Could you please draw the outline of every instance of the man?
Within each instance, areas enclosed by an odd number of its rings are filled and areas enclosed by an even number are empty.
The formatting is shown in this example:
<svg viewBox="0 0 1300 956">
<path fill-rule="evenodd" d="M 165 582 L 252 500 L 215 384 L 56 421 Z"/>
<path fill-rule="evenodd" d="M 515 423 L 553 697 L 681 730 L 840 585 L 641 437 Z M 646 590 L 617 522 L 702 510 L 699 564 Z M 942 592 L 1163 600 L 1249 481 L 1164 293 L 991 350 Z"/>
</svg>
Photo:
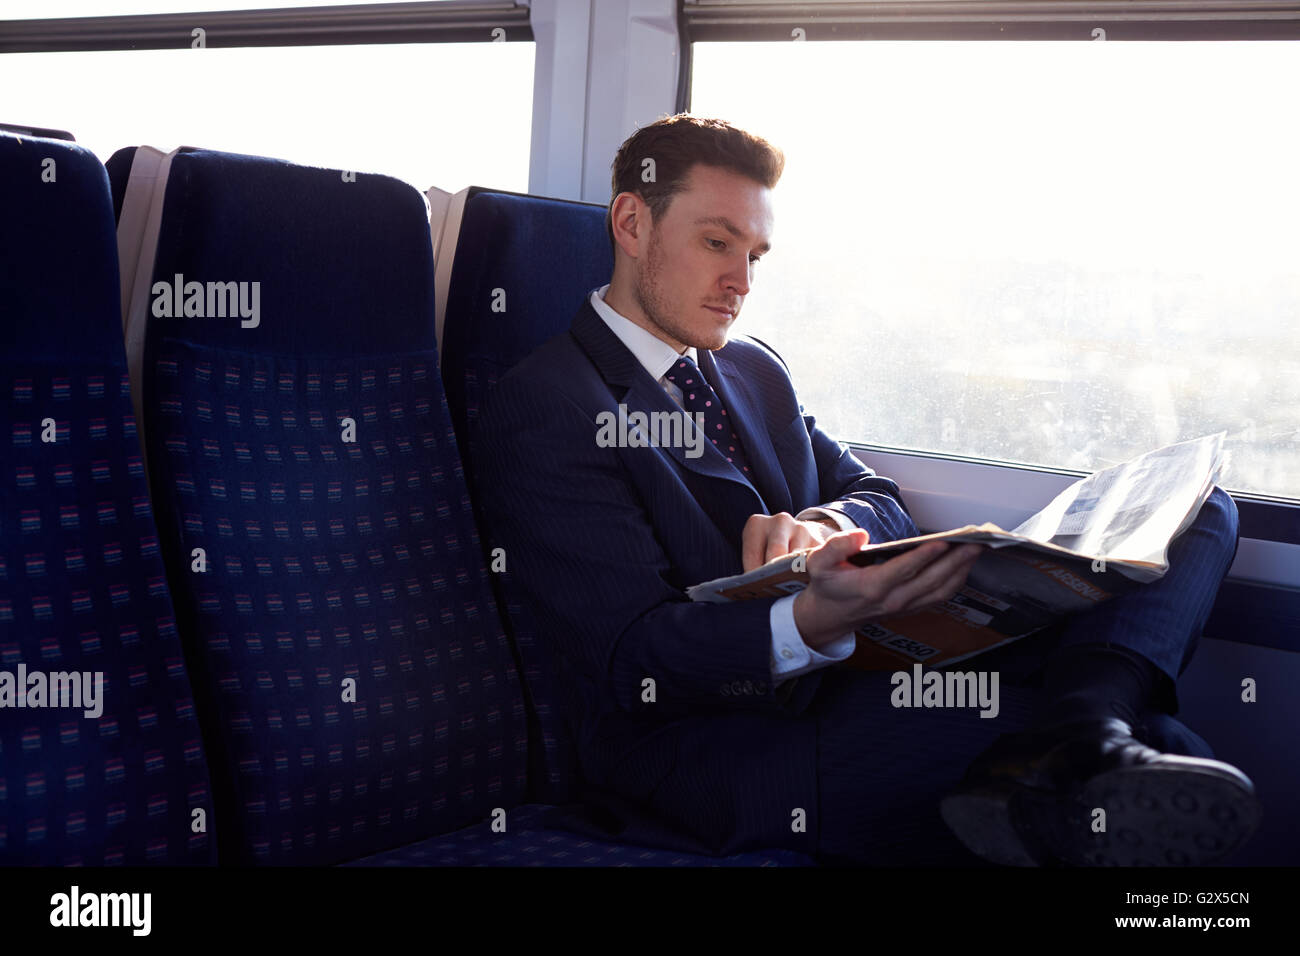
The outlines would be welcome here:
<svg viewBox="0 0 1300 956">
<path fill-rule="evenodd" d="M 680 115 L 647 126 L 625 141 L 615 160 L 608 227 L 616 259 L 611 283 L 587 296 L 567 333 L 551 340 L 503 378 L 482 409 L 473 445 L 487 531 L 494 546 L 504 546 L 527 605 L 555 655 L 573 719 L 588 801 L 623 818 L 628 842 L 653 831 L 687 834 L 709 853 L 784 846 L 829 862 L 906 863 L 939 825 L 937 805 L 961 841 L 985 859 L 1018 864 L 1121 862 L 1206 863 L 1233 849 L 1250 834 L 1259 811 L 1250 781 L 1233 767 L 1210 759 L 1205 743 L 1175 721 L 1173 683 L 1187 661 L 1237 545 L 1236 508 L 1219 488 L 1172 550 L 1168 576 L 1077 619 L 1068 627 L 988 657 L 1009 665 L 1031 652 L 1047 655 L 1040 706 L 1029 731 L 994 737 L 987 724 L 1020 731 L 1025 715 L 983 721 L 969 712 L 892 709 L 888 675 L 832 667 L 852 653 L 861 623 L 952 597 L 978 555 L 979 546 L 927 545 L 873 567 L 856 568 L 845 559 L 868 543 L 917 534 L 896 483 L 867 469 L 804 414 L 782 361 L 759 342 L 728 338 L 774 229 L 771 196 L 785 161 L 772 145 L 724 122 Z M 796 596 L 719 605 L 689 603 L 684 589 L 809 546 L 810 586 Z M 1117 841 L 1093 827 L 1097 807 L 1110 811 Z M 1164 754 L 1137 741 L 1136 734 L 1201 758 Z M 960 770 L 984 750 L 958 787 Z"/>
</svg>

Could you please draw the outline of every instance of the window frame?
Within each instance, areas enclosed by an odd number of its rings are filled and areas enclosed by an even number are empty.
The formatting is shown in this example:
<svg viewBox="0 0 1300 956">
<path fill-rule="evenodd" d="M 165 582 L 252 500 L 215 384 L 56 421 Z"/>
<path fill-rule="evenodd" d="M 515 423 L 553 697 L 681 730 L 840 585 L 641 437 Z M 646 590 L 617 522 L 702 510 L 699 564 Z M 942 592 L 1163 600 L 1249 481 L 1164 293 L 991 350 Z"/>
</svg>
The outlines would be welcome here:
<svg viewBox="0 0 1300 956">
<path fill-rule="evenodd" d="M 689 42 L 790 40 L 794 29 L 802 29 L 807 41 L 932 39 L 937 40 L 1173 40 L 1252 39 L 1271 40 L 1300 38 L 1300 3 L 1257 0 L 1043 0 L 912 0 L 908 2 L 863 2 L 859 0 L 816 0 L 790 3 L 785 0 L 680 0 L 680 22 Z"/>
<path fill-rule="evenodd" d="M 494 42 L 493 28 L 502 28 L 505 41 L 534 41 L 528 6 L 504 0 L 447 0 L 443 2 L 406 2 L 336 6 L 126 15 L 75 18 L 0 20 L 0 53 L 61 52 L 189 48 L 192 44 L 191 30 L 202 26 L 207 48 L 332 45 Z"/>
</svg>

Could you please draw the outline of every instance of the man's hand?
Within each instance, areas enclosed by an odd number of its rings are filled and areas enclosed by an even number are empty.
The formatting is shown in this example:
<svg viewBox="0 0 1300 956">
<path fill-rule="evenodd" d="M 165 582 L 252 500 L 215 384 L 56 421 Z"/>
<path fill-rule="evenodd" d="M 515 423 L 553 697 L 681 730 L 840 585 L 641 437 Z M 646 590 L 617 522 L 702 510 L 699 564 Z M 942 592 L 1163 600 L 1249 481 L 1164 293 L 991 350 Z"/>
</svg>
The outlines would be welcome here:
<svg viewBox="0 0 1300 956">
<path fill-rule="evenodd" d="M 814 521 L 798 521 L 786 511 L 773 515 L 753 514 L 747 521 L 742 534 L 742 571 L 747 572 L 777 558 L 801 549 L 819 546 L 839 530 L 830 519 Z"/>
<path fill-rule="evenodd" d="M 866 531 L 854 530 L 835 534 L 808 556 L 809 587 L 797 594 L 794 604 L 795 623 L 806 645 L 815 649 L 855 629 L 868 620 L 916 610 L 931 604 L 951 599 L 963 584 L 970 569 L 985 547 L 974 543 L 952 546 L 945 542 L 931 542 L 898 555 L 882 563 L 860 568 L 847 562 L 847 558 L 863 548 L 869 539 Z"/>
</svg>

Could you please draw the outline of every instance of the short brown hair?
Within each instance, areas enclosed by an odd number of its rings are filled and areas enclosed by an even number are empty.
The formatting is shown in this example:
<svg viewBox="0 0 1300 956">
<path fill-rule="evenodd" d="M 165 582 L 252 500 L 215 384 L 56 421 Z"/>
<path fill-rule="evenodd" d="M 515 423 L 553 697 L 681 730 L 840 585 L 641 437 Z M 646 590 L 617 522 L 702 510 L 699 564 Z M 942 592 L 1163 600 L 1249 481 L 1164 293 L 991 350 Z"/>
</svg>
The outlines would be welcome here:
<svg viewBox="0 0 1300 956">
<path fill-rule="evenodd" d="M 622 192 L 635 192 L 649 208 L 654 221 L 660 221 L 674 196 L 684 188 L 684 182 L 692 167 L 697 164 L 728 169 L 745 176 L 770 189 L 774 188 L 783 171 L 784 156 L 781 150 L 759 137 L 719 119 L 704 118 L 683 113 L 665 117 L 639 129 L 622 144 L 612 164 L 611 197 L 606 223 L 611 247 L 615 246 L 612 225 L 612 201 Z M 643 164 L 647 158 L 654 159 L 654 181 L 642 181 Z"/>
</svg>

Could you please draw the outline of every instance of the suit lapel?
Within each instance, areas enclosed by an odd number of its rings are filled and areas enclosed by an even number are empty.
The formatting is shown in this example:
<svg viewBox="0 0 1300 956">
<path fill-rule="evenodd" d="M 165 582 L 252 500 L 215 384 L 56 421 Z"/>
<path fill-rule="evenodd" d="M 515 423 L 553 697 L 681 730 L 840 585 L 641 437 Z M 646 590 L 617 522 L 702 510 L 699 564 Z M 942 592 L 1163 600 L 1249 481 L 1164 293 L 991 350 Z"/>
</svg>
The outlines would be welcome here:
<svg viewBox="0 0 1300 956">
<path fill-rule="evenodd" d="M 681 409 L 596 313 L 586 299 L 569 329 L 607 383 L 614 388 L 614 397 L 630 411 L 682 413 Z M 743 392 L 729 381 L 726 394 L 719 390 L 719 396 L 728 408 L 733 408 L 746 449 L 754 448 L 749 457 L 759 485 L 749 483 L 707 440 L 703 444 L 703 454 L 696 458 L 687 457 L 687 448 L 670 445 L 652 449 L 671 458 L 681 468 L 694 474 L 735 485 L 727 495 L 734 500 L 736 490 L 744 489 L 746 514 L 769 513 L 758 487 L 786 487 L 782 478 L 776 486 L 770 481 L 772 446 L 763 428 L 753 428 L 753 422 L 762 422 L 762 416 Z M 709 352 L 700 352 L 701 364 L 708 363 L 710 377 L 714 377 L 715 366 Z"/>
<path fill-rule="evenodd" d="M 725 347 L 717 352 L 699 351 L 699 365 L 706 378 L 712 382 L 724 408 L 728 409 L 754 474 L 754 482 L 771 508 L 770 513 L 790 510 L 792 505 L 789 489 L 777 459 L 766 419 L 759 404 L 753 398 L 750 385 L 726 357 Z"/>
</svg>

